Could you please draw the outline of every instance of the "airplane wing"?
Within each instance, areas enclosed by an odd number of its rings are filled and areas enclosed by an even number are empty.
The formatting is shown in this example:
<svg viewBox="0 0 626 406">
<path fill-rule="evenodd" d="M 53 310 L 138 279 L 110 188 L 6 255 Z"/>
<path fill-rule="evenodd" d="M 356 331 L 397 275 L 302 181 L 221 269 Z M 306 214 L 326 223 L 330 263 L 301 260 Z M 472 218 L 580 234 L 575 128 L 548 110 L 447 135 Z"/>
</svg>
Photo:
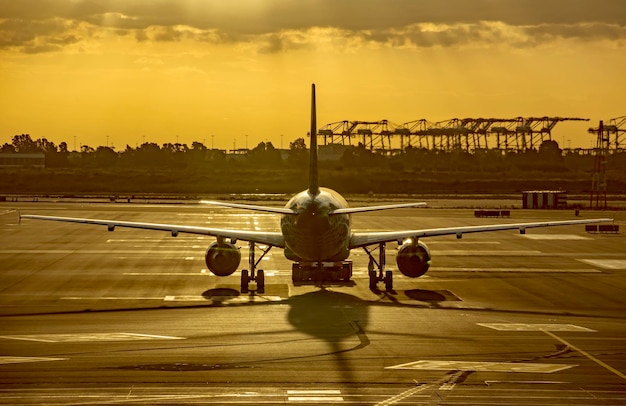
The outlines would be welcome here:
<svg viewBox="0 0 626 406">
<path fill-rule="evenodd" d="M 211 201 L 203 200 L 199 203 L 224 207 L 257 211 L 273 213 L 280 214 L 296 214 L 293 210 L 286 208 L 282 207 L 264 206 L 243 204 L 226 202 L 216 201 Z"/>
<path fill-rule="evenodd" d="M 355 233 L 351 236 L 349 248 L 351 249 L 384 242 L 399 241 L 408 238 L 419 238 L 448 235 L 456 235 L 458 239 L 464 234 L 471 233 L 518 229 L 522 235 L 526 229 L 532 228 L 574 225 L 605 222 L 612 222 L 614 219 L 602 218 L 599 219 L 553 221 L 518 223 L 488 225 L 474 226 L 468 226 L 414 230 L 379 232 Z"/>
<path fill-rule="evenodd" d="M 279 232 L 266 232 L 224 229 L 181 225 L 121 221 L 113 220 L 78 218 L 49 216 L 35 215 L 20 215 L 20 218 L 66 222 L 101 225 L 107 226 L 109 231 L 114 231 L 115 227 L 119 227 L 165 231 L 170 232 L 172 236 L 176 236 L 180 233 L 184 233 L 206 235 L 221 237 L 228 239 L 248 241 L 284 248 L 285 244 L 283 235 Z"/>
</svg>

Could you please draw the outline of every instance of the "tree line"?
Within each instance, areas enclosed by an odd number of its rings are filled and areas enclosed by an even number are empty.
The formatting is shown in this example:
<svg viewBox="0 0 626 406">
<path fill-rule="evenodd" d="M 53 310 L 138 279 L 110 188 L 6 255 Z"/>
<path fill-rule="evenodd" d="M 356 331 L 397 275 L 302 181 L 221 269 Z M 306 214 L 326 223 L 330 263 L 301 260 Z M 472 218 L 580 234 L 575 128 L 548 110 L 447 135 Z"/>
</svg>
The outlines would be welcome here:
<svg viewBox="0 0 626 406">
<path fill-rule="evenodd" d="M 33 140 L 29 134 L 22 134 L 13 136 L 11 143 L 6 143 L 0 148 L 0 152 L 7 153 L 44 153 L 47 167 L 87 167 L 102 168 L 125 167 L 152 168 L 192 168 L 213 165 L 227 162 L 246 165 L 265 167 L 276 167 L 284 164 L 281 151 L 275 148 L 271 142 L 261 142 L 255 147 L 247 151 L 238 159 L 232 156 L 227 155 L 226 151 L 207 148 L 203 143 L 195 141 L 189 146 L 183 143 L 165 143 L 160 146 L 156 143 L 148 142 L 134 148 L 128 145 L 124 150 L 116 151 L 112 148 L 107 146 L 99 146 L 95 148 L 88 145 L 81 145 L 79 151 L 69 151 L 67 142 L 61 142 L 58 146 L 44 138 Z M 306 147 L 304 139 L 300 138 L 290 143 L 287 160 L 291 163 L 300 162 L 306 155 Z"/>
<path fill-rule="evenodd" d="M 203 143 L 195 141 L 191 144 L 171 143 L 158 144 L 148 142 L 134 148 L 128 145 L 124 150 L 117 151 L 107 146 L 91 147 L 83 144 L 78 151 L 69 152 L 67 142 L 61 142 L 58 146 L 44 138 L 33 140 L 28 133 L 13 136 L 12 143 L 3 144 L 0 152 L 21 153 L 45 153 L 46 168 L 93 168 L 112 169 L 117 168 L 190 169 L 209 170 L 213 167 L 226 165 L 245 168 L 306 168 L 308 164 L 308 151 L 303 137 L 289 143 L 289 149 L 284 153 L 274 147 L 271 142 L 262 142 L 241 156 L 227 155 L 225 151 L 207 148 Z M 477 150 L 470 153 L 464 150 L 442 151 L 408 146 L 400 153 L 388 155 L 372 151 L 362 144 L 347 147 L 339 161 L 321 162 L 323 168 L 342 170 L 376 168 L 394 171 L 425 172 L 486 172 L 494 173 L 513 172 L 532 172 L 536 171 L 557 173 L 578 172 L 592 172 L 594 164 L 594 156 L 563 152 L 556 141 L 546 139 L 539 148 L 520 152 L 493 150 Z M 626 168 L 626 152 L 610 154 L 607 159 L 607 170 L 623 173 Z"/>
</svg>

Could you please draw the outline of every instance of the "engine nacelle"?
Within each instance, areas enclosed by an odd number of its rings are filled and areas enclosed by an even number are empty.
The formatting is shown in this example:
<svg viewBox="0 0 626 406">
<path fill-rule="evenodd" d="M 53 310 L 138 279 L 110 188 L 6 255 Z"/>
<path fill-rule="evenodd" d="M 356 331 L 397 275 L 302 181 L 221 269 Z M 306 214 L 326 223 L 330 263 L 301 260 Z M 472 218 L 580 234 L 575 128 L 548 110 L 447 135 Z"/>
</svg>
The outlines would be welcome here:
<svg viewBox="0 0 626 406">
<path fill-rule="evenodd" d="M 240 250 L 234 245 L 229 243 L 223 242 L 222 243 L 214 242 L 207 249 L 205 257 L 205 261 L 208 268 L 212 273 L 218 276 L 227 276 L 233 274 L 239 266 L 241 258 Z"/>
<path fill-rule="evenodd" d="M 431 255 L 429 249 L 423 242 L 419 241 L 416 242 L 411 239 L 406 239 L 398 249 L 396 260 L 398 268 L 403 275 L 413 278 L 419 277 L 425 274 L 429 270 L 431 259 Z"/>
</svg>

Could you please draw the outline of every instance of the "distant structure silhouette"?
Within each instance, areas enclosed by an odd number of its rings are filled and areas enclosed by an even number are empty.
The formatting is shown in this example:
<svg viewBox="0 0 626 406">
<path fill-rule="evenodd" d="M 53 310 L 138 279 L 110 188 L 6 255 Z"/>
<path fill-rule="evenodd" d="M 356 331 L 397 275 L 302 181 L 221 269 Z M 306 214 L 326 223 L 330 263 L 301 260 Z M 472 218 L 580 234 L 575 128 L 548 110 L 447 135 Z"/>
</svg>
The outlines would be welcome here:
<svg viewBox="0 0 626 406">
<path fill-rule="evenodd" d="M 564 121 L 588 121 L 588 118 L 562 117 L 543 117 L 489 118 L 469 118 L 461 119 L 455 118 L 437 122 L 431 122 L 425 119 L 416 120 L 397 125 L 387 120 L 373 121 L 352 121 L 346 120 L 327 124 L 318 130 L 318 140 L 323 145 L 355 145 L 360 143 L 370 150 L 388 155 L 400 152 L 408 146 L 433 150 L 449 151 L 458 150 L 473 152 L 477 150 L 496 149 L 505 152 L 520 152 L 536 149 L 545 141 L 551 140 L 551 132 L 558 123 Z"/>
</svg>

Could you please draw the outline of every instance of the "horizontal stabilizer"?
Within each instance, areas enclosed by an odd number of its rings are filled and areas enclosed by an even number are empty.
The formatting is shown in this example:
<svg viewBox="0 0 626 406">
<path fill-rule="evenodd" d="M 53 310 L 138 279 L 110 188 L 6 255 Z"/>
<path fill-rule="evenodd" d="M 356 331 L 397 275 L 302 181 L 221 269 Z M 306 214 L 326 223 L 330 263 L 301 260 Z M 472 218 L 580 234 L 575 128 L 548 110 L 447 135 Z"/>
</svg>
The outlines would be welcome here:
<svg viewBox="0 0 626 406">
<path fill-rule="evenodd" d="M 275 207 L 254 205 L 242 204 L 226 202 L 214 201 L 209 201 L 203 200 L 199 203 L 231 208 L 249 210 L 280 214 L 295 214 L 293 210 L 287 208 L 281 207 Z"/>
<path fill-rule="evenodd" d="M 406 203 L 387 205 L 373 206 L 369 206 L 349 208 L 343 208 L 337 209 L 331 212 L 330 215 L 341 214 L 350 214 L 354 213 L 375 211 L 384 210 L 404 208 L 419 207 L 425 207 L 427 204 L 424 202 L 418 202 L 414 203 Z"/>
</svg>

